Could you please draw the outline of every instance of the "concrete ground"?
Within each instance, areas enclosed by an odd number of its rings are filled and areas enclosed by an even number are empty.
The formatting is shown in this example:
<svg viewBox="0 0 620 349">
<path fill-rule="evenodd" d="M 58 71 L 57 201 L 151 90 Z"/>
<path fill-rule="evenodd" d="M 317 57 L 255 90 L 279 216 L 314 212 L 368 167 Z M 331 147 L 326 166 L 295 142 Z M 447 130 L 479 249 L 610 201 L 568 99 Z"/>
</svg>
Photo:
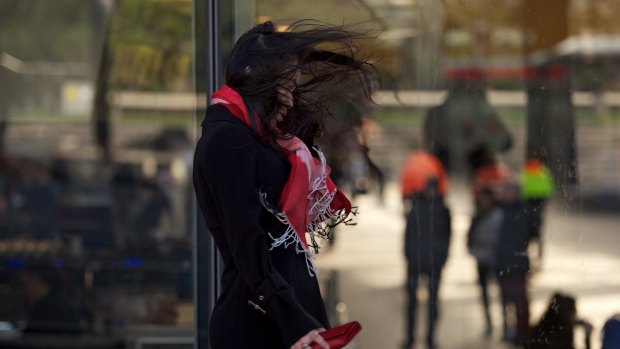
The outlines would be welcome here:
<svg viewBox="0 0 620 349">
<path fill-rule="evenodd" d="M 403 325 L 405 293 L 403 287 L 405 271 L 405 263 L 402 250 L 404 222 L 398 188 L 392 184 L 387 187 L 384 203 L 372 196 L 362 196 L 354 203 L 360 207 L 356 226 L 340 228 L 334 246 L 326 249 L 317 258 L 317 264 L 325 274 L 333 270 L 338 271 L 338 298 L 341 303 L 338 307 L 340 321 L 359 320 L 364 329 L 349 348 L 359 349 L 398 348 L 403 338 Z M 545 255 L 541 263 L 534 261 L 539 271 L 531 274 L 530 283 L 530 322 L 535 323 L 541 316 L 553 291 L 563 291 L 576 296 L 579 315 L 595 325 L 591 348 L 600 348 L 600 331 L 606 318 L 620 310 L 620 216 L 597 216 L 563 208 L 560 204 L 552 203 L 546 211 L 544 234 Z M 441 318 L 438 326 L 437 343 L 441 349 L 511 348 L 501 341 L 499 295 L 496 287 L 492 289 L 494 332 L 491 338 L 483 338 L 484 323 L 476 280 L 475 261 L 466 251 L 466 234 L 472 211 L 466 184 L 453 183 L 448 202 L 452 212 L 453 235 L 448 262 L 444 270 L 440 294 Z M 424 299 L 419 306 L 418 348 L 423 348 L 426 305 Z M 576 348 L 583 348 L 583 333 L 576 331 Z M 419 290 L 420 297 L 425 298 L 425 290 Z"/>
</svg>

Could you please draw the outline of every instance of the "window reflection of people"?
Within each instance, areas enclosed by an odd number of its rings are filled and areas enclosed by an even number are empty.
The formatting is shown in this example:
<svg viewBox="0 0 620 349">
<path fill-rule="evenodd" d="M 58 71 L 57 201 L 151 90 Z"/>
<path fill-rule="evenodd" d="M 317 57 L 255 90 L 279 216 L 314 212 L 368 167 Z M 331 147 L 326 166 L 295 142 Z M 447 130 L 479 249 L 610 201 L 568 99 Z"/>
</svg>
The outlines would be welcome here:
<svg viewBox="0 0 620 349">
<path fill-rule="evenodd" d="M 65 286 L 59 268 L 51 264 L 43 263 L 36 264 L 29 264 L 17 271 L 17 280 L 29 305 L 29 311 L 26 323 L 25 333 L 49 333 L 78 334 L 84 331 L 84 323 L 79 313 L 76 308 L 69 300 L 65 293 Z"/>
<path fill-rule="evenodd" d="M 226 85 L 214 94 L 203 123 L 202 136 L 196 148 L 194 164 L 194 185 L 199 204 L 208 227 L 223 258 L 222 292 L 212 312 L 209 331 L 211 348 L 288 348 L 301 349 L 316 344 L 323 348 L 330 348 L 318 333 L 329 324 L 312 262 L 312 255 L 319 246 L 315 238 L 330 234 L 321 223 L 327 220 L 336 222 L 345 220 L 351 209 L 349 200 L 331 181 L 321 155 L 313 146 L 313 139 L 320 134 L 321 118 L 325 116 L 325 104 L 318 89 L 326 81 L 339 81 L 351 77 L 371 77 L 370 65 L 355 58 L 352 40 L 358 35 L 341 28 L 304 21 L 293 25 L 288 32 L 277 32 L 273 23 L 267 22 L 255 27 L 241 36 L 231 52 L 226 73 Z M 321 44 L 329 44 L 334 51 L 315 48 Z M 306 230 L 313 238 L 306 242 Z"/>
<path fill-rule="evenodd" d="M 163 242 L 173 228 L 172 209 L 169 197 L 156 181 L 148 179 L 135 173 L 131 166 L 125 164 L 118 167 L 113 178 L 113 191 L 116 215 L 120 232 L 117 238 L 125 248 L 132 253 L 137 254 L 157 255 L 163 247 Z M 183 229 L 183 227 L 176 228 Z"/>
<path fill-rule="evenodd" d="M 136 197 L 135 196 L 133 211 L 134 215 L 131 228 L 130 245 L 138 250 L 152 249 L 157 247 L 156 241 L 162 240 L 166 233 L 165 229 L 170 229 L 169 224 L 165 224 L 165 218 L 169 221 L 171 206 L 168 198 L 160 187 L 156 183 L 146 180 L 142 180 L 137 184 Z"/>
<path fill-rule="evenodd" d="M 52 180 L 49 168 L 43 164 L 33 160 L 24 160 L 21 165 L 18 182 L 13 194 L 12 200 L 15 207 L 20 224 L 18 233 L 24 235 L 37 239 L 49 239 L 54 237 L 56 230 L 55 209 L 57 205 L 58 197 L 57 189 Z"/>
</svg>

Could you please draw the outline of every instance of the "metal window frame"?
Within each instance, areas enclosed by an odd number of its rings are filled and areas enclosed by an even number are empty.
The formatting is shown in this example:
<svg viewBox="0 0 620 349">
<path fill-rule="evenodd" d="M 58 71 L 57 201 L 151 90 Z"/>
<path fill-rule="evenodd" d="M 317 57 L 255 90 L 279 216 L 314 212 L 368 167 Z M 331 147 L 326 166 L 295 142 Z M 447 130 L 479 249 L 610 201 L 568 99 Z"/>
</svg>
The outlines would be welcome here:
<svg viewBox="0 0 620 349">
<path fill-rule="evenodd" d="M 196 199 L 194 197 L 194 206 L 195 220 L 193 236 L 194 288 L 195 310 L 195 349 L 209 349 L 208 331 L 210 314 L 219 293 L 221 261 L 215 247 L 213 239 L 208 232 L 202 216 L 197 207 Z M 220 85 L 219 67 L 220 47 L 220 0 L 193 0 L 193 31 L 194 53 L 193 67 L 194 89 L 196 96 L 203 94 L 208 95 Z M 195 114 L 196 121 L 194 125 L 198 125 L 203 116 L 197 108 Z"/>
</svg>

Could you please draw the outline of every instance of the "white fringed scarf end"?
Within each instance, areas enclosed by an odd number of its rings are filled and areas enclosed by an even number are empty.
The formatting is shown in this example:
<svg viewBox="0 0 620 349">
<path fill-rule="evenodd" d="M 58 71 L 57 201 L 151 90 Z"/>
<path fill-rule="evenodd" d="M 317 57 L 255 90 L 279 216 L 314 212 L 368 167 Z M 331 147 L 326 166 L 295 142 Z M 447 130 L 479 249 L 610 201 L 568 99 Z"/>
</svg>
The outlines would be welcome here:
<svg viewBox="0 0 620 349">
<path fill-rule="evenodd" d="M 288 220 L 285 214 L 270 207 L 266 200 L 266 193 L 260 193 L 260 198 L 264 208 L 274 215 L 280 222 L 286 226 L 285 232 L 281 236 L 277 237 L 268 232 L 268 234 L 272 241 L 269 249 L 270 251 L 278 247 L 282 246 L 286 248 L 293 245 L 297 254 L 301 253 L 305 254 L 306 265 L 310 276 L 313 277 L 318 273 L 318 269 L 314 264 L 314 254 L 302 241 Z"/>
<path fill-rule="evenodd" d="M 319 250 L 320 246 L 317 239 L 329 240 L 331 237 L 331 228 L 337 224 L 345 221 L 348 215 L 344 210 L 334 211 L 331 207 L 332 200 L 336 194 L 336 190 L 329 192 L 327 184 L 326 160 L 322 152 L 317 148 L 315 148 L 321 162 L 321 172 L 310 185 L 310 189 L 307 198 L 309 205 L 307 215 L 309 223 L 306 226 L 306 232 L 310 238 L 310 244 L 314 251 L 311 250 L 302 240 L 293 227 L 284 213 L 273 208 L 267 201 L 267 193 L 259 193 L 261 202 L 264 208 L 275 216 L 280 222 L 286 226 L 285 232 L 280 237 L 274 237 L 271 233 L 267 233 L 272 240 L 270 250 L 282 246 L 287 249 L 290 245 L 294 246 L 297 254 L 304 253 L 309 274 L 313 277 L 319 272 L 314 264 L 314 256 Z"/>
</svg>

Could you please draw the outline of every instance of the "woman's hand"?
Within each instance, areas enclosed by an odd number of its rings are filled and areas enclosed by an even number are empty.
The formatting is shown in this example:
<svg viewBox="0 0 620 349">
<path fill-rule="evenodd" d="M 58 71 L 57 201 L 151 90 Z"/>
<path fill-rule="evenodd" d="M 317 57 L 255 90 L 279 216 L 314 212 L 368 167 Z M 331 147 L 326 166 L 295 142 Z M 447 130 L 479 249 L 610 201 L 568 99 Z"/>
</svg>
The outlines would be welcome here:
<svg viewBox="0 0 620 349">
<path fill-rule="evenodd" d="M 319 344 L 322 348 L 326 349 L 330 349 L 329 345 L 323 338 L 319 333 L 326 329 L 320 328 L 321 329 L 312 330 L 302 337 L 295 343 L 289 349 L 302 349 L 311 348 L 311 345 L 313 342 Z"/>
</svg>

